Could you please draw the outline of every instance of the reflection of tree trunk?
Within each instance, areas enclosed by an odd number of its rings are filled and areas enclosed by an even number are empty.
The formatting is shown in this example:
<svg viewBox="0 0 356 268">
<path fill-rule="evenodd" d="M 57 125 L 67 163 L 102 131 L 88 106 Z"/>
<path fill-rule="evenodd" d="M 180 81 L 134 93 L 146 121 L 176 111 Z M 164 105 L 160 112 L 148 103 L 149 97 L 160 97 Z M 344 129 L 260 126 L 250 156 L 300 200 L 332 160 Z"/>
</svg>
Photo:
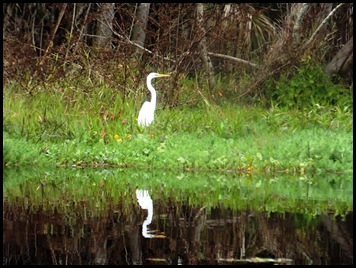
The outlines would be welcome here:
<svg viewBox="0 0 356 268">
<path fill-rule="evenodd" d="M 353 37 L 351 37 L 351 38 L 339 51 L 334 57 L 328 64 L 325 68 L 325 72 L 330 76 L 333 74 L 345 73 L 351 70 L 353 65 Z"/>
<path fill-rule="evenodd" d="M 130 230 L 129 239 L 129 243 L 131 255 L 132 263 L 133 265 L 137 265 L 142 264 L 142 253 L 140 247 L 141 235 L 139 225 L 135 225 L 131 231 Z"/>
<path fill-rule="evenodd" d="M 201 239 L 200 238 L 202 229 L 204 225 L 206 218 L 206 208 L 201 208 L 197 215 L 195 216 L 194 221 L 194 242 L 198 244 L 199 244 Z"/>
<path fill-rule="evenodd" d="M 133 29 L 131 40 L 142 47 L 144 47 L 145 40 L 146 34 L 146 28 L 148 20 L 149 11 L 150 7 L 150 3 L 140 3 L 137 13 L 137 21 Z M 141 56 L 143 54 L 143 50 L 142 50 L 138 48 L 135 51 L 140 52 Z"/>
<path fill-rule="evenodd" d="M 98 250 L 95 257 L 94 263 L 98 265 L 104 265 L 108 263 L 107 244 L 107 238 L 105 238 L 105 239 L 102 246 L 99 244 L 98 246 Z M 99 236 L 100 238 L 100 235 Z"/>
<path fill-rule="evenodd" d="M 112 32 L 109 26 L 107 25 L 111 25 L 114 17 L 114 8 L 115 4 L 113 3 L 101 3 L 100 6 L 100 16 L 98 20 L 97 29 L 97 35 L 98 37 L 96 42 L 99 47 L 108 47 L 110 48 L 112 38 Z"/>
<path fill-rule="evenodd" d="M 329 217 L 328 216 L 324 216 L 322 220 L 323 223 L 326 228 L 330 233 L 332 239 L 333 238 L 338 244 L 339 242 L 340 246 L 345 253 L 345 254 L 353 263 L 353 228 L 352 223 L 349 227 L 347 224 L 353 221 L 348 221 L 342 222 L 337 220 L 333 220 Z"/>
<path fill-rule="evenodd" d="M 202 241 L 201 240 L 201 236 L 202 230 L 205 224 L 206 216 L 206 208 L 204 207 L 200 209 L 194 217 L 193 221 L 188 225 L 190 225 L 188 231 L 187 236 L 188 234 L 187 240 L 189 245 L 187 255 L 189 260 L 189 264 L 193 265 L 198 264 L 198 259 L 199 245 L 201 245 Z M 196 209 L 192 209 L 193 213 L 190 215 L 194 215 L 196 213 Z"/>
<path fill-rule="evenodd" d="M 209 81 L 209 88 L 211 92 L 215 86 L 215 81 L 214 72 L 211 60 L 208 54 L 205 35 L 206 35 L 206 32 L 203 25 L 203 20 L 204 8 L 202 3 L 197 3 L 197 22 L 198 28 L 202 37 L 199 46 L 200 44 L 200 55 L 204 65 L 204 67 L 207 73 Z"/>
</svg>

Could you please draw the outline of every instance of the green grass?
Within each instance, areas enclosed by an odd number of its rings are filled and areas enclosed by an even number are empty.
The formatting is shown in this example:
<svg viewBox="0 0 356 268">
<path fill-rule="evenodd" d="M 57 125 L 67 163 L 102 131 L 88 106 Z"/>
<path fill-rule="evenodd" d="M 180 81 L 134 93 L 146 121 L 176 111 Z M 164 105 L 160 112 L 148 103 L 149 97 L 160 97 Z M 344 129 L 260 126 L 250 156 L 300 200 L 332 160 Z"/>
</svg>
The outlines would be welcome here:
<svg viewBox="0 0 356 268">
<path fill-rule="evenodd" d="M 172 109 L 164 109 L 158 92 L 158 104 L 154 124 L 147 128 L 138 128 L 137 123 L 137 115 L 143 100 L 140 94 L 130 93 L 125 99 L 115 90 L 104 85 L 94 85 L 76 82 L 60 83 L 38 89 L 35 97 L 22 92 L 16 83 L 4 86 L 3 123 L 4 165 L 54 165 L 109 166 L 190 170 L 219 170 L 243 172 L 289 172 L 302 173 L 311 171 L 316 173 L 329 172 L 352 172 L 352 129 L 352 111 L 350 107 L 323 107 L 316 104 L 313 109 L 288 109 L 275 106 L 268 109 L 258 105 L 252 106 L 232 104 L 225 101 L 218 103 L 202 99 L 193 106 L 182 106 Z"/>
<path fill-rule="evenodd" d="M 323 171 L 352 173 L 352 137 L 318 129 L 299 130 L 297 134 L 284 133 L 280 134 L 273 133 L 260 136 L 251 135 L 240 139 L 228 139 L 222 138 L 215 134 L 179 133 L 157 137 L 152 134 L 137 134 L 130 138 L 117 141 L 113 138 L 110 143 L 106 144 L 101 140 L 94 144 L 82 143 L 75 140 L 66 140 L 61 143 L 42 142 L 38 143 L 28 142 L 24 140 L 12 139 L 4 135 L 4 157 L 6 165 L 17 164 L 35 164 L 39 165 L 45 163 L 55 165 L 106 165 L 124 167 L 152 168 L 188 170 L 216 170 L 241 171 L 273 171 L 298 172 L 311 171 L 319 173 Z"/>
</svg>

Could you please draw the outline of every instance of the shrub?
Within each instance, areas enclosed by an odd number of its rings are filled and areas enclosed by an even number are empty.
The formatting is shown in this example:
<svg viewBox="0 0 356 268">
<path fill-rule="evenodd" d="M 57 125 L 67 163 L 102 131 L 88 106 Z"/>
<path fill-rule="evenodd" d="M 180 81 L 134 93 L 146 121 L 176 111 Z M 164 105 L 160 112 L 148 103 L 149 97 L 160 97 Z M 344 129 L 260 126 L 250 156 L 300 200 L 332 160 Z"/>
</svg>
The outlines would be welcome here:
<svg viewBox="0 0 356 268">
<path fill-rule="evenodd" d="M 313 107 L 317 104 L 324 106 L 334 105 L 341 106 L 352 106 L 352 90 L 347 89 L 338 83 L 338 85 L 334 84 L 331 79 L 323 70 L 322 66 L 313 63 L 307 60 L 300 68 L 298 68 L 296 73 L 291 77 L 287 75 L 282 76 L 279 81 L 276 82 L 275 90 L 272 94 L 272 99 L 277 100 L 280 105 L 289 107 L 290 108 L 309 108 Z"/>
</svg>

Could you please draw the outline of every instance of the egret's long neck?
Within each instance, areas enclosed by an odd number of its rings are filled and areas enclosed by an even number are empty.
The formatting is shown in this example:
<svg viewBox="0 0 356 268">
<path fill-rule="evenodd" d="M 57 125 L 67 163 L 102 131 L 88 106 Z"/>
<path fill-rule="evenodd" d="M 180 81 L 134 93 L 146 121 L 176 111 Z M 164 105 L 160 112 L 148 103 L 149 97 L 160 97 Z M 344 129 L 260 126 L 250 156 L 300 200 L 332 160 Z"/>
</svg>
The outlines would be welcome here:
<svg viewBox="0 0 356 268">
<path fill-rule="evenodd" d="M 151 83 L 152 79 L 147 79 L 147 86 L 149 90 L 151 93 L 151 102 L 154 108 L 155 108 L 156 104 L 156 92 L 154 88 Z"/>
</svg>

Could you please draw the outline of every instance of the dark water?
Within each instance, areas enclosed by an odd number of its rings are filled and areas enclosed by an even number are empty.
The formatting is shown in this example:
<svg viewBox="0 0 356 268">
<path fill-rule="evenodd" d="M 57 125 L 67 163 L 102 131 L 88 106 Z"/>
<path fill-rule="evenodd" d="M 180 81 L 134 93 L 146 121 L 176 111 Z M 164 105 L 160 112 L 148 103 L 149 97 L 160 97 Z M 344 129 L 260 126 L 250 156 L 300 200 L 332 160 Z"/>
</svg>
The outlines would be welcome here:
<svg viewBox="0 0 356 268">
<path fill-rule="evenodd" d="M 26 186 L 27 182 L 22 182 L 19 188 L 21 192 L 8 196 L 11 188 L 6 186 L 3 203 L 3 264 L 147 264 L 264 264 L 268 263 L 279 264 L 353 264 L 353 211 L 341 218 L 331 211 L 312 216 L 300 213 L 264 211 L 266 209 L 233 209 L 218 205 L 194 204 L 188 198 L 178 201 L 174 196 L 162 198 L 160 193 L 138 188 L 126 191 L 119 199 L 110 199 L 103 190 L 99 193 L 94 205 L 90 196 L 85 200 L 50 200 L 50 196 L 45 194 L 49 187 L 43 188 L 40 183 L 32 192 L 39 193 L 39 197 L 33 196 Z M 100 206 L 100 197 L 106 200 L 104 208 Z"/>
</svg>

